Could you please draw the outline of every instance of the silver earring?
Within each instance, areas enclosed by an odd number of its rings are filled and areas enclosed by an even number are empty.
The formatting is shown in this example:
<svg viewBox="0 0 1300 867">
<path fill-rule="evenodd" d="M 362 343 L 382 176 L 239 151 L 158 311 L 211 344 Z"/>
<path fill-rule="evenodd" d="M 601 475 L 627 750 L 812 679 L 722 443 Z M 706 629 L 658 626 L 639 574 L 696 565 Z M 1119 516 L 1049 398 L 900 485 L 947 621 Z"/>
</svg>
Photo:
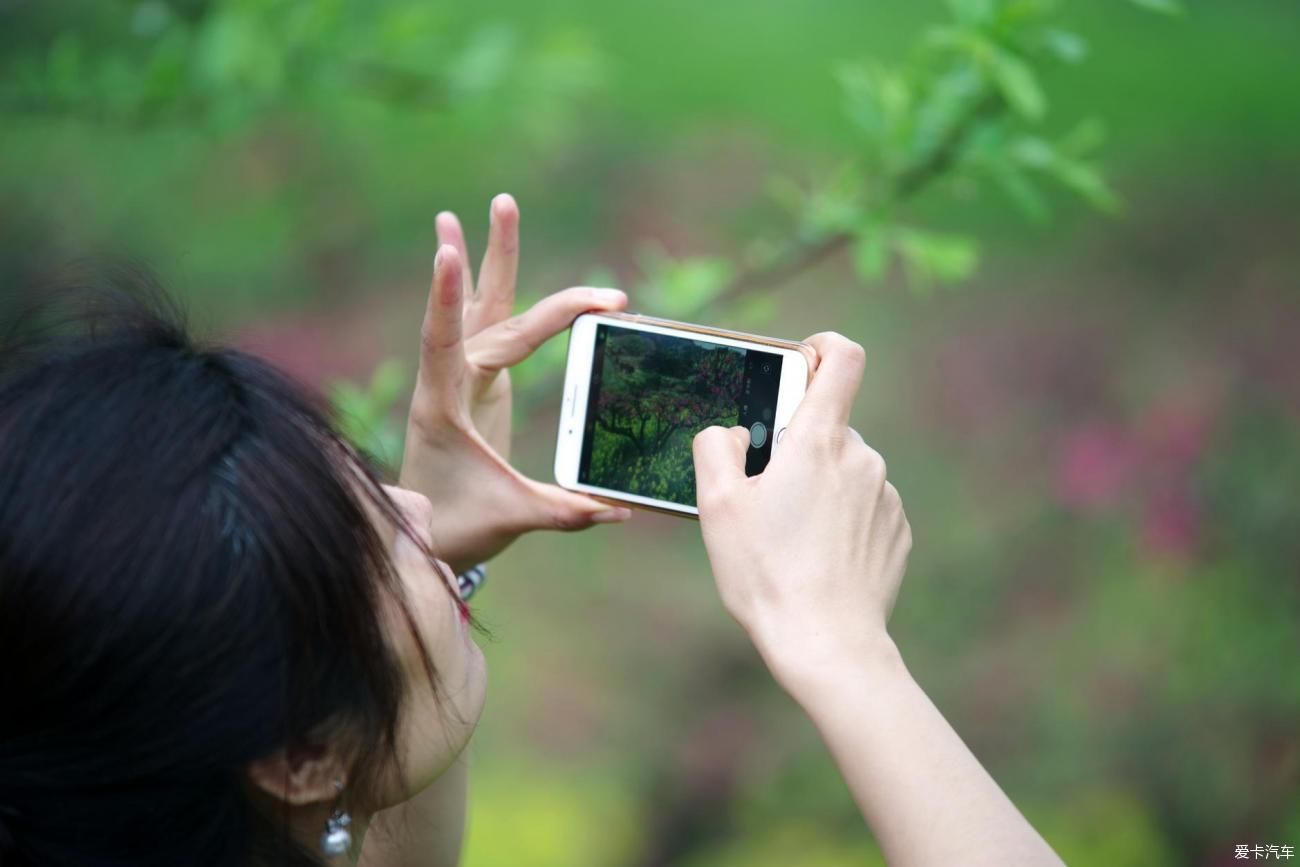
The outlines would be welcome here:
<svg viewBox="0 0 1300 867">
<path fill-rule="evenodd" d="M 325 829 L 321 837 L 321 848 L 325 855 L 333 857 L 345 854 L 351 846 L 352 836 L 349 828 L 351 824 L 351 818 L 348 812 L 337 804 L 327 819 Z M 343 786 L 342 780 L 335 780 L 334 784 L 339 793 L 340 801 L 342 796 Z"/>
</svg>

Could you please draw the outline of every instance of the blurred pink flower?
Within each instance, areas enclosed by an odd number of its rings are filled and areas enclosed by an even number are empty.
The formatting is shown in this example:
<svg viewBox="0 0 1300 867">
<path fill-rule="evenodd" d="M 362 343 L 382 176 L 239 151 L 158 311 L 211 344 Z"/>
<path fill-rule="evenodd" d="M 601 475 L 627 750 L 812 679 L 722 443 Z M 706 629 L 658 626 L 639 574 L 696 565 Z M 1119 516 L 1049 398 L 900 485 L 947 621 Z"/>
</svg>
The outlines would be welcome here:
<svg viewBox="0 0 1300 867">
<path fill-rule="evenodd" d="M 1126 433 L 1114 425 L 1085 425 L 1067 432 L 1062 446 L 1057 469 L 1057 484 L 1059 500 L 1067 506 L 1084 510 L 1097 510 L 1114 504 L 1123 494 L 1135 465 L 1137 455 L 1134 443 Z"/>
<path fill-rule="evenodd" d="M 1154 407 L 1141 418 L 1138 425 L 1146 457 L 1168 471 L 1180 476 L 1186 473 L 1195 463 L 1209 443 L 1219 410 L 1218 395 L 1208 389 L 1204 392 L 1185 395 L 1179 400 Z"/>
<path fill-rule="evenodd" d="M 231 334 L 232 341 L 241 349 L 263 357 L 298 380 L 314 388 L 321 388 L 338 379 L 364 380 L 382 359 L 385 351 L 379 326 L 380 314 L 360 307 L 324 313 L 304 312 L 244 324 Z"/>
<path fill-rule="evenodd" d="M 1186 559 L 1193 556 L 1199 544 L 1202 526 L 1202 510 L 1192 489 L 1197 465 L 1211 445 L 1222 411 L 1222 389 L 1204 385 L 1195 389 L 1189 389 L 1150 409 L 1137 424 L 1141 442 L 1144 479 L 1143 509 L 1140 520 L 1140 532 L 1143 546 L 1154 555 Z"/>
<path fill-rule="evenodd" d="M 1179 558 L 1187 558 L 1193 554 L 1199 542 L 1201 518 L 1199 506 L 1188 492 L 1179 490 L 1150 498 L 1145 505 L 1142 520 L 1142 541 L 1145 548 L 1152 553 Z"/>
</svg>

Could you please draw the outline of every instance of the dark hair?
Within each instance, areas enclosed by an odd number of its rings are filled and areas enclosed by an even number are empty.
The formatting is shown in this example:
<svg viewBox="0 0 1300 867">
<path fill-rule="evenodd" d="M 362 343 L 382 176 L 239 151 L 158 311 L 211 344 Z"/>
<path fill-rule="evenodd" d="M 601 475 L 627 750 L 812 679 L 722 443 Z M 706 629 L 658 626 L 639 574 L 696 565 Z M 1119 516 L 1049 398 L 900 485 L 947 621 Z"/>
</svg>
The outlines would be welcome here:
<svg viewBox="0 0 1300 867">
<path fill-rule="evenodd" d="M 366 514 L 367 499 L 401 528 L 402 518 L 372 471 L 335 431 L 320 403 L 265 362 L 235 350 L 199 347 L 189 338 L 150 277 L 118 267 L 104 280 L 78 280 L 76 329 L 45 318 L 35 343 L 30 336 L 5 352 L 0 369 L 0 697 L 0 863 L 79 865 L 311 863 L 311 856 L 290 844 L 284 817 L 262 816 L 249 799 L 242 771 L 248 762 L 284 746 L 315 744 L 324 732 L 349 734 L 356 769 L 391 767 L 405 685 L 380 617 L 384 598 L 396 600 L 414 629 L 385 545 Z M 85 297 L 98 299 L 86 314 Z"/>
</svg>

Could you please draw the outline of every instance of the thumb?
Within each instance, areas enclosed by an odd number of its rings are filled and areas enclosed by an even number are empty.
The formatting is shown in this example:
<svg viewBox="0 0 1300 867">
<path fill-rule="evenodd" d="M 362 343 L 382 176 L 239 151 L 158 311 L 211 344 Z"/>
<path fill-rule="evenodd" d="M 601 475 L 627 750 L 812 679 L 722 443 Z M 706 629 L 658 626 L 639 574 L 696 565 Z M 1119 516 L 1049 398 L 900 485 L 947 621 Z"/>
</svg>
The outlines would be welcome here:
<svg viewBox="0 0 1300 867">
<path fill-rule="evenodd" d="M 739 426 L 728 428 L 713 426 L 701 431 L 693 440 L 693 452 L 697 484 L 697 501 L 704 498 L 705 493 L 740 479 L 745 479 L 745 468 L 746 454 L 750 441 L 750 433 L 744 428 Z"/>
<path fill-rule="evenodd" d="M 515 365 L 530 355 L 545 342 L 569 327 L 577 316 L 588 311 L 613 311 L 625 309 L 628 297 L 621 290 L 584 287 L 573 287 L 545 297 L 525 312 L 483 330 L 467 343 L 467 352 L 472 363 L 487 370 L 497 370 Z"/>
<path fill-rule="evenodd" d="M 619 523 L 632 517 L 631 509 L 608 504 L 587 496 L 564 489 L 556 485 L 547 484 L 524 478 L 530 494 L 528 522 L 531 528 L 566 530 L 581 530 L 598 523 Z"/>
</svg>

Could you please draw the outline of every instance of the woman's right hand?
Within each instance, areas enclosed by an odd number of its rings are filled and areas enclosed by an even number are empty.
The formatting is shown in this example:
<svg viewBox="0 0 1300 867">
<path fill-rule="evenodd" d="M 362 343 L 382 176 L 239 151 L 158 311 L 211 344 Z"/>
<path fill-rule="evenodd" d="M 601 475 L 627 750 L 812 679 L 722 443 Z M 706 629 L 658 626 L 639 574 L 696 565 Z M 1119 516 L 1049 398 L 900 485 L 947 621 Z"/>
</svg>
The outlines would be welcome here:
<svg viewBox="0 0 1300 867">
<path fill-rule="evenodd" d="M 750 479 L 743 474 L 747 439 L 744 429 L 709 428 L 694 443 L 698 503 L 703 534 L 724 604 L 750 635 L 777 680 L 805 710 L 822 737 L 890 865 L 1005 864 L 1063 867 L 1062 861 L 1017 810 L 906 670 L 885 626 L 905 570 L 912 537 L 897 491 L 886 481 L 884 461 L 847 424 L 864 365 L 863 348 L 835 334 L 823 334 L 809 339 L 822 357 L 809 389 L 764 472 Z"/>
<path fill-rule="evenodd" d="M 898 492 L 886 479 L 885 461 L 847 424 L 865 364 L 863 347 L 835 333 L 823 333 L 808 339 L 821 358 L 807 392 L 763 473 L 747 478 L 744 468 L 749 435 L 745 429 L 713 427 L 700 432 L 694 442 L 698 505 L 703 536 L 723 604 L 751 637 L 778 682 L 795 696 L 848 666 L 857 667 L 894 651 L 884 628 L 905 571 L 912 536 Z"/>
</svg>

